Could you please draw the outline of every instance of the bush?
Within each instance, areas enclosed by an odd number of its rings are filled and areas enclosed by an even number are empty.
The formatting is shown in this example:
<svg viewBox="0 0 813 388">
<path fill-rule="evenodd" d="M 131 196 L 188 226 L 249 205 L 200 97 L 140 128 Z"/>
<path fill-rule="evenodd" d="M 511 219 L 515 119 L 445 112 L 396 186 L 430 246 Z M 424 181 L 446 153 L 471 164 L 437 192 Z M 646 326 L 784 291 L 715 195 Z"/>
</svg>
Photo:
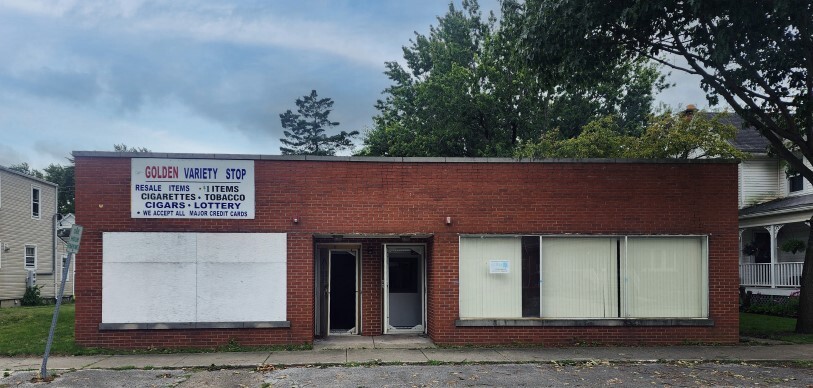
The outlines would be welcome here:
<svg viewBox="0 0 813 388">
<path fill-rule="evenodd" d="M 777 316 L 794 318 L 798 316 L 799 300 L 798 295 L 792 295 L 788 297 L 776 297 L 765 299 L 758 299 L 748 306 L 744 306 L 743 311 L 750 313 L 770 315 Z"/>
<path fill-rule="evenodd" d="M 45 304 L 44 300 L 40 295 L 40 287 L 35 286 L 33 287 L 27 287 L 23 297 L 21 301 L 21 306 L 40 306 Z"/>
</svg>

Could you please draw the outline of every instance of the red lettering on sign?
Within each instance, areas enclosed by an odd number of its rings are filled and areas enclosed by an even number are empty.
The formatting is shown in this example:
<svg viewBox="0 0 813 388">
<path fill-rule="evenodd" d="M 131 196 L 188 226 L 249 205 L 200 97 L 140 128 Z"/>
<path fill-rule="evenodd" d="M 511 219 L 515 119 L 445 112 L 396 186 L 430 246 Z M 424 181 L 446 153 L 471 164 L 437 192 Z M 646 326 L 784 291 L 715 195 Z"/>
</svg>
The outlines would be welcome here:
<svg viewBox="0 0 813 388">
<path fill-rule="evenodd" d="M 179 170 L 177 166 L 146 166 L 145 171 L 145 178 L 158 178 L 171 179 L 178 178 Z"/>
</svg>

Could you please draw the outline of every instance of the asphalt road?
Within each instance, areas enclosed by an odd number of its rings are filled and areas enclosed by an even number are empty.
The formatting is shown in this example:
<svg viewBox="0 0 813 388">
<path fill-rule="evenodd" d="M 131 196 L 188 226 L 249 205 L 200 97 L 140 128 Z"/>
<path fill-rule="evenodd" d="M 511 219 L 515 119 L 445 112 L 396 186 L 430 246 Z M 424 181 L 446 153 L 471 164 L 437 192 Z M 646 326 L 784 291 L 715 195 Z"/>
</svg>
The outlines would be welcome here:
<svg viewBox="0 0 813 388">
<path fill-rule="evenodd" d="M 702 362 L 634 363 L 580 362 L 563 364 L 554 363 L 498 364 L 322 366 L 282 368 L 278 370 L 268 365 L 265 370 L 247 369 L 231 369 L 209 370 L 204 369 L 140 370 L 93 370 L 64 371 L 50 383 L 32 382 L 37 372 L 14 372 L 0 379 L 0 387 L 209 387 L 308 387 L 319 386 L 342 387 L 386 387 L 485 386 L 609 386 L 639 387 L 664 386 L 788 386 L 813 387 L 813 365 L 797 363 L 718 363 Z"/>
</svg>

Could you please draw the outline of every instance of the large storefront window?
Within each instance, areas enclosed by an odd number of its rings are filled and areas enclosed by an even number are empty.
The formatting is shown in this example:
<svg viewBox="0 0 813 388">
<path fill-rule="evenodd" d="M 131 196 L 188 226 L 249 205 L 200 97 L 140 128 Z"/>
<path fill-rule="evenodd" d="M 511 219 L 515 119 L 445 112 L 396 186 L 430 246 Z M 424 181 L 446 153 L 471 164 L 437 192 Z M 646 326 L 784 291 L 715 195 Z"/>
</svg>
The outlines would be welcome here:
<svg viewBox="0 0 813 388">
<path fill-rule="evenodd" d="M 696 236 L 543 237 L 535 236 L 511 237 L 462 237 L 460 241 L 460 318 L 510 318 L 531 317 L 554 318 L 702 318 L 708 315 L 708 281 L 706 237 Z"/>
</svg>

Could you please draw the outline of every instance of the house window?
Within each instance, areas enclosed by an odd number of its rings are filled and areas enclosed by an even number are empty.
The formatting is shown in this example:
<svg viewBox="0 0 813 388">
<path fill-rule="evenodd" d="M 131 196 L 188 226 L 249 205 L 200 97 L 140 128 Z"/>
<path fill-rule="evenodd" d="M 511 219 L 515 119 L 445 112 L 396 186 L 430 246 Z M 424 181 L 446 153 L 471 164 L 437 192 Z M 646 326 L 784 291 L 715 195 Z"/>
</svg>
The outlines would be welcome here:
<svg viewBox="0 0 813 388">
<path fill-rule="evenodd" d="M 36 270 L 37 266 L 37 251 L 36 246 L 30 245 L 25 245 L 25 255 L 24 259 L 25 265 L 25 269 L 31 269 Z"/>
<path fill-rule="evenodd" d="M 801 174 L 797 174 L 788 178 L 789 192 L 795 192 L 802 191 L 803 187 L 804 179 Z"/>
<path fill-rule="evenodd" d="M 67 264 L 68 257 L 67 255 L 63 255 L 62 258 L 62 265 L 63 273 L 65 273 L 64 270 L 64 268 L 68 267 L 68 262 Z M 70 276 L 71 272 L 69 268 L 68 271 L 66 273 L 65 279 L 66 281 L 70 281 Z"/>
<path fill-rule="evenodd" d="M 31 197 L 31 212 L 32 218 L 39 219 L 40 217 L 40 211 L 41 193 L 39 188 L 32 186 Z"/>
<path fill-rule="evenodd" d="M 699 318 L 708 316 L 708 285 L 706 243 L 706 237 L 690 236 L 566 237 L 527 236 L 523 237 L 462 237 L 460 241 L 460 318 L 517 318 L 521 317 L 568 318 Z M 495 259 L 509 262 L 509 273 L 489 273 L 488 262 Z"/>
</svg>

